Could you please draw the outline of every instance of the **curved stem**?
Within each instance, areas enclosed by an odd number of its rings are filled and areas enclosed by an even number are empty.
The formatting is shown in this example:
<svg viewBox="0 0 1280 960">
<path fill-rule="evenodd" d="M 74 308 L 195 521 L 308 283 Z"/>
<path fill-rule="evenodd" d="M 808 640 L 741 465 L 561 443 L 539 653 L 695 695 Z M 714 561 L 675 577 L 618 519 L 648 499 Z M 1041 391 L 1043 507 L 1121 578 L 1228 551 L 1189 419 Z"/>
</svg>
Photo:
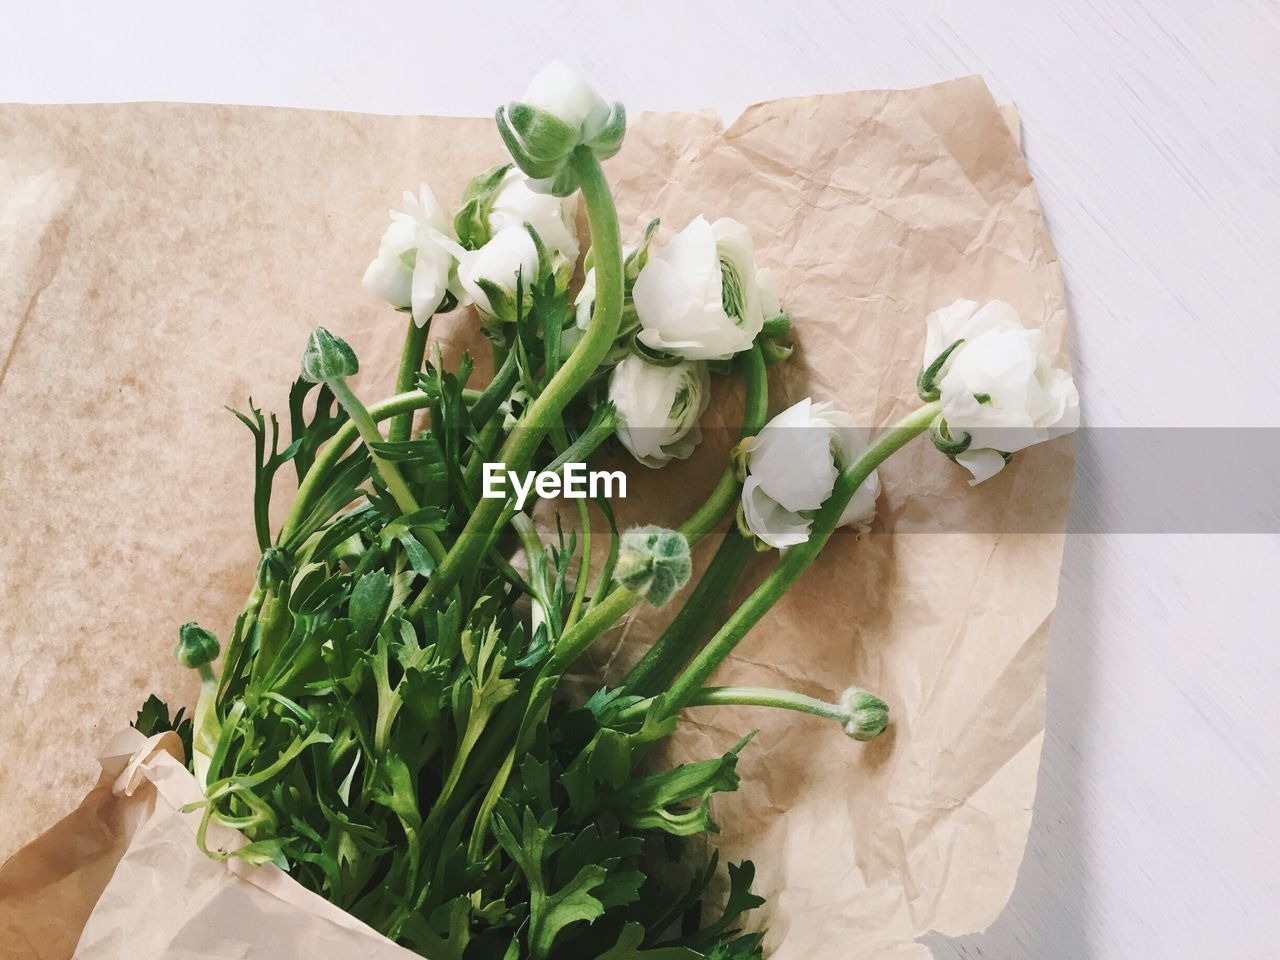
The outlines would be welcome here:
<svg viewBox="0 0 1280 960">
<path fill-rule="evenodd" d="M 498 454 L 504 470 L 524 470 L 548 430 L 557 423 L 564 409 L 590 377 L 615 341 L 621 318 L 623 298 L 623 253 L 614 201 L 598 160 L 589 147 L 579 146 L 570 160 L 577 172 L 590 227 L 596 274 L 596 295 L 591 323 L 582 339 L 540 395 L 530 405 Z M 485 548 L 505 505 L 501 498 L 481 499 L 456 542 L 410 607 L 410 613 L 418 613 L 429 598 L 450 591 Z"/>
<path fill-rule="evenodd" d="M 842 513 L 863 481 L 887 458 L 928 427 L 939 412 L 939 404 L 934 401 L 914 411 L 885 433 L 853 464 L 841 469 L 831 494 L 817 513 L 808 540 L 789 549 L 772 572 L 736 611 L 673 683 L 666 698 L 666 712 L 671 715 L 690 703 L 715 670 L 740 641 L 816 558 L 838 525 Z"/>
<path fill-rule="evenodd" d="M 402 350 L 395 388 L 397 394 L 401 394 L 413 389 L 416 375 L 422 368 L 429 328 L 428 322 L 420 326 L 411 317 Z M 409 439 L 411 434 L 413 418 L 412 412 L 404 412 L 393 417 L 388 429 L 388 440 L 392 442 L 401 442 Z"/>
<path fill-rule="evenodd" d="M 407 515 L 416 512 L 421 508 L 396 465 L 378 455 L 372 448 L 372 444 L 385 442 L 381 432 L 368 410 L 349 387 L 344 378 L 339 377 L 329 381 L 328 385 L 354 424 L 365 444 L 369 448 L 372 462 L 402 512 Z"/>
<path fill-rule="evenodd" d="M 770 707 L 804 713 L 841 722 L 848 722 L 850 718 L 849 712 L 839 705 L 789 691 L 770 688 L 744 687 L 706 687 L 696 692 L 685 706 L 733 705 Z M 657 697 L 652 697 L 631 705 L 620 711 L 616 718 L 619 723 L 642 721 Z"/>
<path fill-rule="evenodd" d="M 349 421 L 337 430 L 331 439 L 319 453 L 298 489 L 282 527 L 277 542 L 282 544 L 305 515 L 323 479 L 360 435 L 355 421 Z M 401 413 L 411 412 L 428 406 L 431 401 L 426 394 L 415 391 L 394 396 L 367 408 L 367 412 L 376 423 Z"/>
</svg>

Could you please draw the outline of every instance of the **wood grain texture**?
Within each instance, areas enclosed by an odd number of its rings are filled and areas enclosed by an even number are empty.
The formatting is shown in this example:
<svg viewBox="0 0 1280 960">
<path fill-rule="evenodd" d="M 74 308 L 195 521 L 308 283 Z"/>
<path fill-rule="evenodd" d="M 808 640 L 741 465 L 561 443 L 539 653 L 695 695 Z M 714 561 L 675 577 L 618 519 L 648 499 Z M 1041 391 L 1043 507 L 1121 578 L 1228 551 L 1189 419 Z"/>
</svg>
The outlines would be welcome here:
<svg viewBox="0 0 1280 960">
<path fill-rule="evenodd" d="M 1075 313 L 1074 352 L 1086 419 L 1093 427 L 1276 426 L 1280 416 L 1280 269 L 1275 265 L 1280 244 L 1280 8 L 1262 0 L 1047 3 L 695 3 L 665 0 L 640 5 L 499 3 L 437 10 L 405 0 L 365 11 L 341 2 L 236 3 L 214 7 L 155 3 L 8 5 L 0 41 L 0 99 L 46 102 L 155 99 L 290 105 L 395 113 L 486 114 L 552 55 L 575 60 L 632 109 L 716 108 L 728 119 L 750 102 L 786 95 L 861 88 L 913 86 L 975 71 L 1022 112 L 1025 146 L 1062 261 Z M 1280 955 L 1280 737 L 1280 644 L 1271 602 L 1280 561 L 1277 536 L 1089 534 L 1069 537 L 1050 659 L 1050 709 L 1036 819 L 1018 889 L 1008 910 L 986 934 L 933 945 L 939 957 L 1046 958 L 1058 960 Z M 1085 432 L 1077 443 L 1077 517 L 1095 516 L 1124 482 Z"/>
</svg>

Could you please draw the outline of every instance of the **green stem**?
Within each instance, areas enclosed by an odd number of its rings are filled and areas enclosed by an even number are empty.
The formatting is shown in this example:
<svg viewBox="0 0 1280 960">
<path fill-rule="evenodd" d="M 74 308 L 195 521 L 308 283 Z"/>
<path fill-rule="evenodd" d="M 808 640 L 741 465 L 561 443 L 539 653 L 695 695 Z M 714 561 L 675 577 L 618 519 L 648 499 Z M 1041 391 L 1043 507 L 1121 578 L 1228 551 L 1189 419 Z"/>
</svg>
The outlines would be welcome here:
<svg viewBox="0 0 1280 960">
<path fill-rule="evenodd" d="M 505 355 L 501 353 L 498 345 L 494 343 L 495 363 L 502 354 L 503 358 L 500 366 L 496 366 L 493 378 L 480 394 L 471 411 L 472 425 L 478 428 L 491 418 L 502 403 L 510 394 L 517 380 L 519 372 L 518 361 L 518 352 L 514 350 L 506 350 Z"/>
<path fill-rule="evenodd" d="M 580 551 L 580 557 L 570 609 L 565 621 L 566 629 L 572 626 L 578 617 L 585 598 L 589 569 L 591 545 L 591 534 L 589 510 L 585 499 L 579 499 L 578 506 L 582 540 Z"/>
<path fill-rule="evenodd" d="M 940 410 L 939 403 L 934 402 L 925 405 L 901 420 L 877 440 L 854 464 L 844 467 L 839 474 L 832 492 L 815 516 L 809 537 L 804 543 L 788 549 L 773 571 L 734 613 L 673 683 L 666 697 L 666 710 L 670 716 L 690 704 L 715 670 L 743 638 L 816 558 L 836 528 L 845 509 L 861 484 L 881 463 L 915 437 L 927 429 Z"/>
<path fill-rule="evenodd" d="M 292 532 L 306 515 L 326 476 L 360 435 L 356 423 L 350 420 L 336 431 L 331 439 L 318 454 L 299 487 L 283 525 L 277 543 L 285 543 Z M 376 422 L 402 413 L 411 412 L 428 406 L 432 400 L 426 394 L 418 391 L 412 391 L 394 396 L 367 409 L 368 414 Z"/>
<path fill-rule="evenodd" d="M 429 328 L 428 322 L 419 326 L 411 317 L 400 360 L 395 389 L 397 394 L 405 393 L 414 388 L 416 375 L 422 368 Z M 388 429 L 388 440 L 392 442 L 401 442 L 409 439 L 411 434 L 413 418 L 412 412 L 406 412 L 393 417 Z"/>
<path fill-rule="evenodd" d="M 284 543 L 292 531 L 305 515 L 325 477 L 360 435 L 355 423 L 349 420 L 340 427 L 317 456 L 297 492 L 277 542 Z M 376 423 L 403 413 L 409 413 L 430 406 L 431 398 L 421 391 L 413 390 L 390 397 L 366 409 Z M 463 395 L 465 402 L 475 404 L 480 401 L 481 391 L 464 388 Z"/>
<path fill-rule="evenodd" d="M 373 417 L 347 384 L 345 378 L 338 377 L 327 384 L 354 424 L 365 444 L 369 449 L 373 465 L 402 512 L 407 515 L 416 512 L 421 508 L 395 464 L 380 457 L 373 449 L 373 444 L 383 443 L 384 439 Z"/>
<path fill-rule="evenodd" d="M 652 697 L 666 688 L 700 643 L 719 621 L 747 560 L 754 552 L 752 543 L 734 528 L 727 531 L 718 550 L 682 608 L 642 658 L 631 670 L 621 684 L 629 693 Z"/>
<path fill-rule="evenodd" d="M 621 318 L 623 298 L 623 254 L 614 200 L 597 158 L 589 147 L 579 146 L 570 160 L 578 175 L 589 224 L 596 271 L 596 295 L 592 319 L 586 333 L 538 398 L 527 408 L 518 425 L 501 448 L 498 458 L 506 469 L 525 470 L 542 439 L 607 354 L 616 337 Z M 409 608 L 412 615 L 418 613 L 429 598 L 449 592 L 486 547 L 504 506 L 504 500 L 485 498 L 477 505 L 455 544 Z"/>
<path fill-rule="evenodd" d="M 592 607 L 561 639 L 553 656 L 553 668 L 562 672 L 589 648 L 600 635 L 640 602 L 641 597 L 619 585 L 602 601 Z M 711 493 L 703 503 L 677 530 L 685 535 L 691 546 L 703 538 L 736 503 L 741 488 L 734 465 L 730 464 L 725 469 Z M 761 348 L 757 345 L 750 351 L 742 354 L 746 386 L 742 437 L 752 436 L 762 428 L 767 414 L 767 377 Z"/>
<path fill-rule="evenodd" d="M 850 719 L 849 712 L 839 705 L 789 691 L 769 688 L 745 687 L 707 687 L 697 691 L 685 706 L 737 705 L 770 707 L 804 713 L 845 723 Z M 621 723 L 642 721 L 654 702 L 660 698 L 652 697 L 626 707 L 617 714 L 616 721 Z"/>
</svg>

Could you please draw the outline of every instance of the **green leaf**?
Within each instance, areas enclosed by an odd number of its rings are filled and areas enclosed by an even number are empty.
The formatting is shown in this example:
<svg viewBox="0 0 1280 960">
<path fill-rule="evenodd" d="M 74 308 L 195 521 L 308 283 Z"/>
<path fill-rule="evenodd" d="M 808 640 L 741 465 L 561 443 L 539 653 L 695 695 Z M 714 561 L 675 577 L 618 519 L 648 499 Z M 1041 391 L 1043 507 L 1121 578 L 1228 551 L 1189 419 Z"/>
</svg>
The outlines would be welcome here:
<svg viewBox="0 0 1280 960">
<path fill-rule="evenodd" d="M 703 955 L 685 947 L 656 947 L 648 949 L 641 949 L 646 934 L 641 924 L 631 923 L 625 926 L 615 945 L 606 952 L 600 955 L 596 960 L 702 960 Z"/>
<path fill-rule="evenodd" d="M 365 646 L 382 622 L 392 590 L 390 577 L 383 571 L 377 570 L 368 573 L 361 577 L 353 589 L 349 604 L 349 614 L 354 630 L 355 640 L 361 647 Z"/>
<path fill-rule="evenodd" d="M 279 436 L 279 423 L 274 413 L 270 417 L 270 441 L 268 446 L 266 421 L 260 409 L 256 408 L 250 398 L 248 415 L 228 408 L 253 434 L 255 446 L 254 521 L 260 549 L 266 550 L 271 544 L 268 514 L 274 477 L 279 468 L 295 456 L 304 442 L 300 439 L 293 441 L 284 451 L 278 450 Z"/>
<path fill-rule="evenodd" d="M 182 743 L 185 757 L 189 761 L 192 756 L 192 739 L 193 727 L 191 719 L 184 716 L 184 709 L 180 708 L 171 718 L 168 705 L 152 693 L 139 710 L 135 719 L 131 725 L 145 736 L 150 737 L 160 733 L 171 731 L 176 732 Z"/>
<path fill-rule="evenodd" d="M 310 421 L 306 418 L 305 405 L 308 396 L 318 385 L 299 377 L 291 387 L 288 399 L 290 414 L 291 445 L 297 448 L 293 461 L 299 484 L 303 480 L 314 462 L 318 449 L 332 437 L 348 418 L 327 385 L 321 385 L 316 395 L 313 412 Z"/>
<path fill-rule="evenodd" d="M 625 824 L 644 829 L 657 829 L 680 836 L 709 831 L 718 833 L 718 827 L 710 817 L 709 798 L 713 793 L 735 791 L 739 782 L 736 771 L 737 755 L 751 738 L 746 737 L 722 757 L 681 765 L 664 772 L 634 779 L 612 797 L 610 805 Z M 692 807 L 683 806 L 692 802 Z"/>
<path fill-rule="evenodd" d="M 548 855 L 563 844 L 566 838 L 553 836 L 554 815 L 549 813 L 539 822 L 527 808 L 520 818 L 509 804 L 501 804 L 496 811 L 492 822 L 493 834 L 524 875 L 529 887 L 530 914 L 527 941 L 531 960 L 544 960 L 565 928 L 575 923 L 593 921 L 604 913 L 604 904 L 591 894 L 607 880 L 607 869 L 599 864 L 585 865 L 567 882 L 554 891 L 549 891 L 542 867 Z"/>
</svg>

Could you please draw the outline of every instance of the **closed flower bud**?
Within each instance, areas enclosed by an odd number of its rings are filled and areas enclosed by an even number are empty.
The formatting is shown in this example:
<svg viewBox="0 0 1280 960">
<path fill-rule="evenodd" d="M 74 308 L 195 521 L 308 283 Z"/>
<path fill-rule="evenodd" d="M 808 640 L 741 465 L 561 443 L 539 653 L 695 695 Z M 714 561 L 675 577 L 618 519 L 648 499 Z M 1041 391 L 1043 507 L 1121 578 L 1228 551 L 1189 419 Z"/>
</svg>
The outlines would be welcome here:
<svg viewBox="0 0 1280 960">
<path fill-rule="evenodd" d="M 700 215 L 669 243 L 650 255 L 634 284 L 633 297 L 641 328 L 636 338 L 647 347 L 691 360 L 727 359 L 750 348 L 763 328 L 767 306 L 778 313 L 770 276 L 756 269 L 751 235 L 742 224 L 724 217 L 710 224 Z"/>
<path fill-rule="evenodd" d="M 287 577 L 288 559 L 285 551 L 277 547 L 270 547 L 265 550 L 260 558 L 255 577 L 255 588 L 262 591 L 274 589 Z"/>
<path fill-rule="evenodd" d="M 676 531 L 651 525 L 626 530 L 620 537 L 619 552 L 614 578 L 620 585 L 637 594 L 655 606 L 662 606 L 686 584 L 691 574 L 691 562 L 689 544 L 684 535 Z"/>
<path fill-rule="evenodd" d="M 312 333 L 305 347 L 301 365 L 301 376 L 310 382 L 321 383 L 351 376 L 358 372 L 359 364 L 352 348 L 342 339 L 322 327 L 317 327 Z"/>
<path fill-rule="evenodd" d="M 661 467 L 674 458 L 687 460 L 701 440 L 699 421 L 710 400 L 709 376 L 706 363 L 681 361 L 675 364 L 661 365 L 654 364 L 635 354 L 627 354 L 612 371 L 609 384 L 609 398 L 614 404 L 619 420 L 617 435 L 623 444 L 639 462 L 650 467 Z"/>
<path fill-rule="evenodd" d="M 625 130 L 625 112 L 620 104 L 608 105 L 575 70 L 556 60 L 537 73 L 521 100 L 499 108 L 496 115 L 499 131 L 517 165 L 535 182 L 534 189 L 559 196 L 567 196 L 577 189 L 576 179 L 566 161 L 579 145 L 586 145 L 602 160 L 614 155 L 620 147 Z"/>
<path fill-rule="evenodd" d="M 842 694 L 839 703 L 848 716 L 844 723 L 844 729 L 847 735 L 857 741 L 868 741 L 876 738 L 886 729 L 890 718 L 887 704 L 875 695 L 856 687 L 851 687 Z"/>
<path fill-rule="evenodd" d="M 191 621 L 183 625 L 179 631 L 179 639 L 175 649 L 175 659 L 182 666 L 188 668 L 199 668 L 210 664 L 218 655 L 220 651 L 219 642 L 214 634 Z"/>
<path fill-rule="evenodd" d="M 831 494 L 841 467 L 854 463 L 868 447 L 867 430 L 857 427 L 850 416 L 833 408 L 829 402 L 816 402 L 806 398 L 772 419 L 755 437 L 746 439 L 739 447 L 747 469 L 742 491 L 740 521 L 749 533 L 770 547 L 785 548 L 807 541 L 814 515 Z M 880 487 L 877 473 L 873 471 L 856 491 L 838 522 L 865 531 L 873 520 Z"/>
<path fill-rule="evenodd" d="M 972 474 L 971 484 L 979 483 L 1004 469 L 1007 454 L 1072 431 L 1079 425 L 1079 395 L 1070 374 L 1054 366 L 1042 351 L 1040 331 L 1026 329 L 1014 307 L 994 300 L 980 307 L 975 301 L 959 300 L 929 315 L 920 388 L 923 395 L 940 400 L 943 422 L 937 430 L 945 442 L 939 446 Z"/>
<path fill-rule="evenodd" d="M 457 281 L 457 267 L 450 223 L 428 186 L 423 183 L 418 198 L 407 191 L 404 196 L 405 211 L 391 211 L 392 222 L 382 237 L 377 255 L 369 265 L 363 277 L 363 285 L 370 292 L 401 310 L 410 310 L 417 326 L 423 326 L 432 315 L 465 299 Z"/>
</svg>

